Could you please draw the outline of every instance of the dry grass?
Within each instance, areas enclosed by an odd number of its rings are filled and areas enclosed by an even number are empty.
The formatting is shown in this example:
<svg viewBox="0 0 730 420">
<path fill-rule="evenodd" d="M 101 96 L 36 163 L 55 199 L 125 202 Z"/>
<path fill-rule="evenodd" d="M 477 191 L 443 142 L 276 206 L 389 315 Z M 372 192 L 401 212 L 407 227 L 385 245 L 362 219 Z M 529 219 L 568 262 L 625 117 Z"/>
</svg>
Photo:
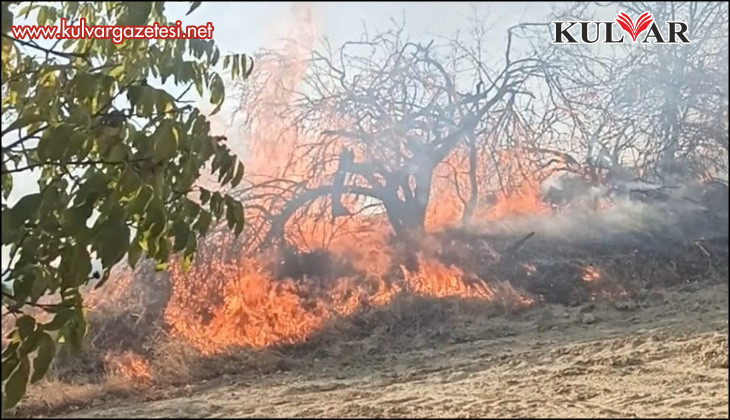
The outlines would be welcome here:
<svg viewBox="0 0 730 420">
<path fill-rule="evenodd" d="M 258 350 L 236 347 L 216 356 L 205 356 L 181 339 L 167 334 L 163 313 L 170 291 L 168 277 L 144 266 L 136 274 L 121 270 L 100 292 L 108 293 L 111 298 L 100 296 L 89 300 L 95 304 L 89 315 L 90 330 L 85 351 L 81 357 L 74 357 L 60 351 L 47 381 L 30 388 L 27 397 L 18 408 L 17 415 L 51 414 L 145 391 L 144 395 L 150 398 L 177 386 L 216 378 L 228 374 L 250 373 L 260 375 L 297 369 L 319 359 L 336 359 L 346 365 L 369 355 L 402 350 L 416 342 L 437 344 L 457 339 L 451 329 L 455 325 L 467 325 L 475 319 L 519 318 L 526 305 L 523 286 L 513 287 L 514 282 L 495 279 L 487 284 L 492 294 L 489 300 L 444 297 L 432 298 L 401 292 L 383 306 L 364 307 L 347 317 L 330 319 L 322 328 L 309 336 L 305 342 Z M 693 277 L 705 278 L 714 273 L 713 267 L 694 267 L 707 261 L 696 254 L 702 250 L 694 246 L 683 256 L 688 262 L 676 268 L 662 258 L 647 258 L 632 262 L 628 258 L 593 259 L 603 286 L 619 290 L 626 285 L 675 284 Z M 539 241 L 535 239 L 524 248 L 525 261 L 516 261 L 506 273 L 514 277 L 533 278 L 538 283 L 565 281 L 571 285 L 582 282 L 585 266 L 572 260 L 559 264 L 549 260 L 550 270 L 538 266 L 536 276 L 515 269 L 533 261 L 530 252 L 540 255 L 542 246 L 529 249 Z M 479 261 L 473 254 L 483 254 L 482 248 L 462 250 L 461 262 Z M 496 273 L 492 266 L 475 266 L 470 272 Z M 716 363 L 728 363 L 727 358 Z"/>
<path fill-rule="evenodd" d="M 241 348 L 213 356 L 204 356 L 187 343 L 166 333 L 161 329 L 137 328 L 136 317 L 121 316 L 119 309 L 105 313 L 91 314 L 87 350 L 77 358 L 61 351 L 49 378 L 28 390 L 28 395 L 15 412 L 15 416 L 48 415 L 102 403 L 106 400 L 120 398 L 144 392 L 149 395 L 162 392 L 167 388 L 244 372 L 260 375 L 292 370 L 323 358 L 338 358 L 347 363 L 368 354 L 404 345 L 405 336 L 420 340 L 440 340 L 449 338 L 448 326 L 458 321 L 458 317 L 491 317 L 512 313 L 515 309 L 506 297 L 491 302 L 450 298 L 429 298 L 400 293 L 387 306 L 363 310 L 346 318 L 332 320 L 305 342 L 260 350 Z"/>
<path fill-rule="evenodd" d="M 107 399 L 128 397 L 139 393 L 140 391 L 136 384 L 123 377 L 111 375 L 106 375 L 100 383 L 71 383 L 56 379 L 45 379 L 32 387 L 14 415 L 18 417 L 35 416 L 39 414 L 51 415 L 57 413 L 102 403 Z"/>
</svg>

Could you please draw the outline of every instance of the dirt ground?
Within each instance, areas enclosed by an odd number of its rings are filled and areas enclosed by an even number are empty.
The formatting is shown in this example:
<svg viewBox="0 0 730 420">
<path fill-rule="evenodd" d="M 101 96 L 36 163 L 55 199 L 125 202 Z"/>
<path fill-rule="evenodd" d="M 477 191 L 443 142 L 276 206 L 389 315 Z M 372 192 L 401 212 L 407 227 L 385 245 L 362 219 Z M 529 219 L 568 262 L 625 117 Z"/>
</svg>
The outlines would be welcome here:
<svg viewBox="0 0 730 420">
<path fill-rule="evenodd" d="M 452 319 L 432 334 L 423 334 L 398 346 L 378 346 L 371 338 L 343 343 L 328 355 L 284 372 L 261 375 L 252 374 L 228 375 L 192 386 L 158 392 L 152 397 L 102 402 L 62 417 L 475 417 L 728 417 L 728 285 L 687 285 L 682 288 L 649 293 L 642 300 L 603 302 L 580 307 L 545 306 L 505 317 Z"/>
</svg>

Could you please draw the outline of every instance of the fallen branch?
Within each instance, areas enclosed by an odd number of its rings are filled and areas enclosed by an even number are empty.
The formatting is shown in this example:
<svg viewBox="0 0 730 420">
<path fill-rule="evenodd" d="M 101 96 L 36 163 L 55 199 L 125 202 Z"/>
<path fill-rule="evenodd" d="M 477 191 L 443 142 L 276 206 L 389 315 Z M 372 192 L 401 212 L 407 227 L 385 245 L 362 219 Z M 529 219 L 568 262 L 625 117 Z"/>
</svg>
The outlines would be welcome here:
<svg viewBox="0 0 730 420">
<path fill-rule="evenodd" d="M 507 258 L 513 257 L 519 249 L 524 243 L 535 235 L 534 231 L 528 234 L 504 250 L 503 255 Z"/>
</svg>

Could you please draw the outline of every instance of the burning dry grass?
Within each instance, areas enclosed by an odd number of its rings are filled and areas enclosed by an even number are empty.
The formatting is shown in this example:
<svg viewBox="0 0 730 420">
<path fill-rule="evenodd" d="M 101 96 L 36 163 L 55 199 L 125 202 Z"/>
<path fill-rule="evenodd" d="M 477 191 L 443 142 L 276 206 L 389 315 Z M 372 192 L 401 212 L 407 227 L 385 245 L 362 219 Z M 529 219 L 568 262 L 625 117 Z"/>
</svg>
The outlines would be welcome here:
<svg viewBox="0 0 730 420">
<path fill-rule="evenodd" d="M 727 240 L 717 246 L 704 245 L 705 254 L 697 254 L 698 247 L 661 234 L 669 224 L 643 220 L 635 229 L 626 229 L 627 219 L 610 220 L 611 208 L 594 220 L 546 216 L 550 208 L 541 200 L 538 184 L 547 175 L 534 167 L 520 149 L 502 150 L 494 167 L 479 167 L 478 185 L 488 185 L 491 170 L 500 170 L 500 181 L 508 182 L 494 195 L 494 202 L 476 209 L 475 219 L 493 227 L 503 220 L 501 232 L 478 232 L 476 222 L 468 232 L 443 229 L 457 224 L 467 200 L 458 191 L 468 191 L 468 174 L 456 170 L 465 157 L 464 150 L 455 150 L 436 170 L 425 221 L 427 234 L 392 244 L 388 222 L 383 214 L 359 214 L 329 223 L 322 215 L 331 215 L 332 199 L 317 197 L 279 220 L 281 232 L 273 231 L 271 219 L 262 221 L 260 212 L 276 215 L 299 197 L 295 185 L 315 189 L 330 184 L 344 141 L 333 137 L 316 147 L 306 146 L 317 140 L 297 131 L 295 121 L 280 111 L 292 97 L 290 90 L 305 77 L 304 59 L 310 51 L 314 30 L 311 20 L 307 19 L 300 41 L 286 67 L 276 60 L 258 62 L 258 74 L 268 79 L 250 111 L 252 131 L 248 140 L 247 182 L 262 183 L 264 193 L 246 201 L 251 238 L 258 241 L 260 226 L 295 248 L 286 255 L 255 252 L 223 235 L 206 238 L 191 269 L 185 272 L 174 264 L 168 273 L 154 273 L 149 264 L 135 273 L 118 269 L 107 286 L 90 295 L 90 332 L 85 355 L 78 360 L 61 353 L 53 371 L 57 380 L 31 390 L 31 398 L 23 407 L 36 407 L 41 400 L 51 410 L 81 398 L 92 399 L 109 389 L 140 389 L 188 382 L 226 372 L 285 370 L 314 357 L 356 357 L 362 352 L 409 344 L 404 338 L 447 336 L 445 322 L 468 313 L 483 316 L 510 315 L 539 302 L 579 303 L 599 297 L 625 296 L 647 287 L 705 277 L 723 261 L 727 267 Z M 76 391 L 57 392 L 58 402 L 38 399 L 54 383 L 84 383 Z M 358 338 L 362 348 L 356 351 L 343 346 L 347 338 Z M 361 203 L 345 198 L 343 205 L 351 209 Z M 356 159 L 361 160 L 363 151 L 355 148 Z"/>
<path fill-rule="evenodd" d="M 152 377 L 149 364 L 146 358 L 136 353 L 129 351 L 119 353 L 107 353 L 104 357 L 106 368 L 105 370 L 113 375 L 119 376 L 134 384 L 143 386 L 148 384 L 152 381 Z"/>
<path fill-rule="evenodd" d="M 514 191 L 497 196 L 497 201 L 479 217 L 491 228 L 440 229 L 395 243 L 390 240 L 387 224 L 381 216 L 354 216 L 339 226 L 345 234 L 316 230 L 323 222 L 305 215 L 287 229 L 298 228 L 293 250 L 288 253 L 257 254 L 242 250 L 228 237 L 211 237 L 205 241 L 191 270 L 184 272 L 174 264 L 168 273 L 155 273 L 148 263 L 135 273 L 119 268 L 107 286 L 89 294 L 90 328 L 86 353 L 79 359 L 61 353 L 54 367 L 54 380 L 31 390 L 31 397 L 20 410 L 51 412 L 102 395 L 186 383 L 228 372 L 293 370 L 301 363 L 322 357 L 354 358 L 361 354 L 409 344 L 407 339 L 438 339 L 449 336 L 445 326 L 464 315 L 510 316 L 533 304 L 548 303 L 577 304 L 600 298 L 625 298 L 653 287 L 705 279 L 727 269 L 727 237 L 712 238 L 706 233 L 716 231 L 716 226 L 697 230 L 697 219 L 669 217 L 659 207 L 615 206 L 600 212 L 548 215 L 534 183 L 526 182 Z M 39 396 L 55 383 L 67 388 L 51 401 Z M 359 342 L 355 350 L 348 343 Z"/>
<path fill-rule="evenodd" d="M 204 354 L 217 354 L 231 347 L 260 348 L 301 343 L 331 320 L 346 317 L 360 311 L 385 306 L 401 293 L 424 297 L 455 297 L 480 300 L 484 302 L 494 301 L 499 294 L 505 302 L 513 299 L 520 304 L 528 304 L 531 300 L 504 286 L 500 289 L 493 288 L 477 278 L 468 278 L 458 267 L 445 265 L 437 261 L 419 256 L 418 270 L 413 273 L 401 265 L 402 279 L 396 279 L 367 272 L 329 278 L 295 278 L 275 279 L 261 262 L 247 260 L 238 265 L 230 266 L 217 263 L 197 266 L 187 273 L 172 270 L 173 287 L 172 298 L 164 314 L 172 334 L 188 342 Z M 193 279 L 197 283 L 202 278 L 211 280 L 203 283 L 220 291 L 222 298 L 217 306 L 206 300 L 205 313 L 197 313 L 199 295 L 206 295 L 205 285 L 200 291 L 185 279 Z"/>
<path fill-rule="evenodd" d="M 544 234 L 531 236 L 515 249 L 524 236 L 457 231 L 446 231 L 421 238 L 416 268 L 407 268 L 402 259 L 406 248 L 346 249 L 346 258 L 360 257 L 344 276 L 335 269 L 322 278 L 308 277 L 306 264 L 300 264 L 290 277 L 278 278 L 274 269 L 278 260 L 241 260 L 230 264 L 214 258 L 199 260 L 189 272 L 157 273 L 145 266 L 135 274 L 121 270 L 116 273 L 123 291 L 111 290 L 114 301 L 99 300 L 90 312 L 90 331 L 86 353 L 79 359 L 61 353 L 55 365 L 53 380 L 31 390 L 31 397 L 20 409 L 24 412 L 52 412 L 106 395 L 187 383 L 228 373 L 287 371 L 316 358 L 349 358 L 407 345 L 412 340 L 436 340 L 448 338 L 448 325 L 470 317 L 510 316 L 540 302 L 574 304 L 600 299 L 626 299 L 656 287 L 705 280 L 727 270 L 727 240 L 694 242 L 667 239 L 661 225 L 636 237 L 636 230 L 607 237 L 584 236 L 583 242 Z M 365 263 L 372 254 L 377 266 L 370 271 Z M 47 390 L 55 386 L 61 389 L 49 399 Z M 320 258 L 335 258 L 333 254 L 324 252 Z"/>
</svg>

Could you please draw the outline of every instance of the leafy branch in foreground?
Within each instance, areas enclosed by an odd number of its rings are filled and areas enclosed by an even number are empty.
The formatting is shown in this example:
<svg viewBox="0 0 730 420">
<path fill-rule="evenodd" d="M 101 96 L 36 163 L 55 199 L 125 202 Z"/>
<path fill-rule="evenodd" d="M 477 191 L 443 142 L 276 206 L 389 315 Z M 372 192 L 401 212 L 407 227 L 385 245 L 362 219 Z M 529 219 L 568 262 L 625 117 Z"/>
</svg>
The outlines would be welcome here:
<svg viewBox="0 0 730 420">
<path fill-rule="evenodd" d="M 200 96 L 208 96 L 217 113 L 225 99 L 223 78 L 215 71 L 221 53 L 212 40 L 192 39 L 126 40 L 120 44 L 98 39 L 61 39 L 50 45 L 14 38 L 10 29 L 13 23 L 56 25 L 63 16 L 72 25 L 84 17 L 88 26 L 166 24 L 163 2 L 36 3 L 2 2 L 2 243 L 3 247 L 2 288 L 3 315 L 16 317 L 2 352 L 3 412 L 19 403 L 29 384 L 40 380 L 48 370 L 59 342 L 78 353 L 87 330 L 81 288 L 98 276 L 97 288 L 107 280 L 111 268 L 126 257 L 132 267 L 143 256 L 152 257 L 163 270 L 173 254 L 180 253 L 183 266 L 188 266 L 195 251 L 198 237 L 205 234 L 213 222 L 225 216 L 228 226 L 239 235 L 244 224 L 242 204 L 228 195 L 193 187 L 204 169 L 216 176 L 220 186 L 236 186 L 243 177 L 243 166 L 220 138 L 211 135 L 210 123 L 200 111 L 182 99 L 193 87 Z M 253 65 L 245 55 L 223 56 L 223 70 L 230 70 L 234 77 L 248 78 Z M 18 180 L 37 181 L 37 191 L 14 187 Z M 181 86 L 183 94 L 174 97 L 163 85 Z M 92 260 L 101 260 L 102 273 L 92 275 Z M 40 322 L 39 310 L 51 315 L 48 322 Z M 190 13 L 200 4 L 193 2 Z"/>
</svg>

